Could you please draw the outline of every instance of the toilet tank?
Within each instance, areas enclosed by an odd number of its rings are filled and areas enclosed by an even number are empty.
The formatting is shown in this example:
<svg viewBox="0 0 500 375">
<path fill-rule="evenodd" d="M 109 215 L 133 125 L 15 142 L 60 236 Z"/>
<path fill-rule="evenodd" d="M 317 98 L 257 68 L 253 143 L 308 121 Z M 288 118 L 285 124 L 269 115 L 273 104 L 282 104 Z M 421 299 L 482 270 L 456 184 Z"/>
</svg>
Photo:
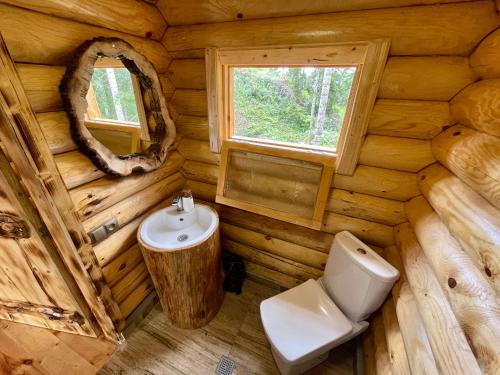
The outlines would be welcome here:
<svg viewBox="0 0 500 375">
<path fill-rule="evenodd" d="M 398 270 L 386 261 L 368 246 L 347 231 L 343 231 L 336 235 L 330 251 L 322 282 L 330 296 L 349 319 L 356 323 L 366 319 L 370 314 L 381 306 L 399 276 Z"/>
</svg>

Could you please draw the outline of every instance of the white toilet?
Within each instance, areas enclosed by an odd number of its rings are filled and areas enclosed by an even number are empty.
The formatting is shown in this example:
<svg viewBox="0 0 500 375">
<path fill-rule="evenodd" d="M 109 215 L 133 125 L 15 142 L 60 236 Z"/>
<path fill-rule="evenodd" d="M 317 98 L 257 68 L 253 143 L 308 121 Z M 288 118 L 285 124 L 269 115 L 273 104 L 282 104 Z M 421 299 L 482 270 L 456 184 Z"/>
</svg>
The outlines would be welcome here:
<svg viewBox="0 0 500 375">
<path fill-rule="evenodd" d="M 374 311 L 380 307 L 399 275 L 399 271 L 349 232 L 345 231 L 336 235 L 329 254 L 323 277 L 318 280 L 311 279 L 296 287 L 263 301 L 260 306 L 260 312 L 264 329 L 271 344 L 273 355 L 282 375 L 294 375 L 302 373 L 326 360 L 331 349 L 349 340 L 363 332 L 370 325 L 364 320 Z"/>
</svg>

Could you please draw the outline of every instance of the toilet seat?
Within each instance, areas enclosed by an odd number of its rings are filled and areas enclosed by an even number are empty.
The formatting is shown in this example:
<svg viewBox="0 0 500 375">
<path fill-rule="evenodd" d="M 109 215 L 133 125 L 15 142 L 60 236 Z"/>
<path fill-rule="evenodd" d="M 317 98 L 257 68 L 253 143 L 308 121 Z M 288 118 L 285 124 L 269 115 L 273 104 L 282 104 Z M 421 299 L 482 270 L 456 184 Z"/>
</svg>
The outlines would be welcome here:
<svg viewBox="0 0 500 375">
<path fill-rule="evenodd" d="M 293 362 L 302 361 L 317 355 L 325 350 L 334 347 L 336 343 L 340 341 L 353 331 L 353 325 L 326 293 L 318 281 L 311 279 L 304 283 L 280 294 L 263 301 L 260 306 L 262 322 L 268 338 L 272 345 L 286 361 Z"/>
</svg>

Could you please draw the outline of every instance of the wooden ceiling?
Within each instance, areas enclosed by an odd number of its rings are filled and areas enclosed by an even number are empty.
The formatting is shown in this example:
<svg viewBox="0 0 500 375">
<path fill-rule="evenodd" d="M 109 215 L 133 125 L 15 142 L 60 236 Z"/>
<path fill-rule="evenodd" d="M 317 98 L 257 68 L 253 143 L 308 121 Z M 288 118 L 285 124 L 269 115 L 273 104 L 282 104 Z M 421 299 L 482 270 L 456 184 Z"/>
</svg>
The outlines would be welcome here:
<svg viewBox="0 0 500 375">
<path fill-rule="evenodd" d="M 464 0 L 307 0 L 271 0 L 267 1 L 259 0 L 159 0 L 156 4 L 166 19 L 169 25 L 181 25 L 235 21 L 243 19 L 254 19 L 314 14 L 383 8 L 444 3 L 464 2 Z"/>
</svg>

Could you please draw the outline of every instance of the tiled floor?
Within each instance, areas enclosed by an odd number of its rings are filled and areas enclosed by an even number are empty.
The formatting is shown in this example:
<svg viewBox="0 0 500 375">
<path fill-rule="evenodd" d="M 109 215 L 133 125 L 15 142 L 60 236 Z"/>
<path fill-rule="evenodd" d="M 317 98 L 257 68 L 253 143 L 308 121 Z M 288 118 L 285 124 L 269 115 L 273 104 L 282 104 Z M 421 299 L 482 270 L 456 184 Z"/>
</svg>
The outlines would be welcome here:
<svg viewBox="0 0 500 375">
<path fill-rule="evenodd" d="M 127 375 L 160 375 L 177 374 L 202 375 L 214 374 L 217 364 L 222 356 L 228 356 L 238 364 L 233 374 L 279 374 L 272 357 L 261 323 L 259 313 L 259 305 L 262 300 L 278 293 L 277 290 L 252 281 L 246 280 L 242 295 L 227 293 L 221 310 L 213 321 L 205 327 L 195 330 L 182 330 L 169 324 L 159 305 L 145 319 L 128 337 L 128 343 L 124 350 L 114 355 L 110 362 L 100 371 L 100 375 L 122 374 Z M 338 375 L 353 374 L 353 345 L 345 345 L 332 352 L 328 361 L 308 373 L 311 374 L 333 374 Z"/>
</svg>

